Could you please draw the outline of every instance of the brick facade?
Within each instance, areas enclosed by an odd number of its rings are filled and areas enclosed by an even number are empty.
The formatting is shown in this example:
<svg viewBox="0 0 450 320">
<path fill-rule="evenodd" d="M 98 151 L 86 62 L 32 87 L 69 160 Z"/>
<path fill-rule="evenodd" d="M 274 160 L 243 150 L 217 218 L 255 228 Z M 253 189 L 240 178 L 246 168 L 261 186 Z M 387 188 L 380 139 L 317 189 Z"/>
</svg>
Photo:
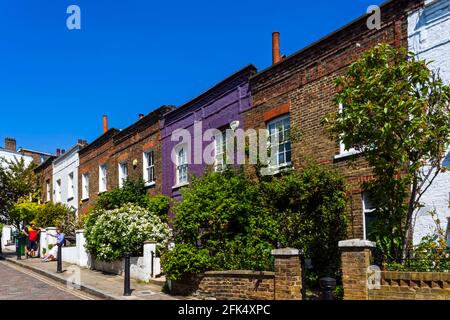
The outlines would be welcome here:
<svg viewBox="0 0 450 320">
<path fill-rule="evenodd" d="M 292 164 L 295 169 L 301 168 L 309 160 L 335 168 L 346 178 L 350 189 L 348 212 L 350 219 L 349 236 L 356 238 L 364 238 L 364 220 L 362 212 L 361 182 L 370 178 L 372 174 L 370 169 L 363 159 L 356 159 L 355 166 L 349 169 L 348 162 L 349 157 L 336 157 L 340 152 L 339 143 L 331 140 L 320 123 L 321 119 L 328 114 L 337 111 L 338 107 L 333 100 L 336 93 L 335 81 L 338 76 L 343 75 L 350 64 L 358 59 L 363 52 L 379 43 L 384 42 L 407 48 L 407 13 L 421 5 L 421 1 L 410 1 L 399 0 L 386 3 L 381 9 L 382 15 L 382 25 L 380 30 L 369 30 L 366 25 L 366 16 L 360 19 L 259 73 L 250 79 L 253 107 L 244 113 L 245 129 L 258 129 L 265 128 L 268 120 L 285 112 L 289 105 L 291 128 L 292 152 Z M 253 169 L 248 167 L 249 174 L 254 174 Z"/>
<path fill-rule="evenodd" d="M 119 163 L 127 162 L 128 172 L 128 178 L 132 180 L 136 180 L 143 177 L 143 156 L 144 152 L 154 151 L 155 184 L 148 186 L 148 194 L 153 195 L 160 194 L 162 186 L 162 164 L 160 134 L 160 120 L 163 115 L 175 108 L 170 106 L 162 106 L 141 119 L 121 132 L 113 128 L 85 148 L 80 151 L 79 186 L 79 197 L 81 200 L 80 212 L 84 214 L 88 212 L 95 204 L 99 191 L 99 166 L 103 165 L 107 165 L 107 192 L 119 186 Z M 82 199 L 82 176 L 89 173 L 89 199 Z"/>
<path fill-rule="evenodd" d="M 53 173 L 53 161 L 55 158 L 54 156 L 50 156 L 45 162 L 40 165 L 34 170 L 38 177 L 39 185 L 41 189 L 40 201 L 44 203 L 52 201 L 53 197 L 53 181 L 52 177 Z M 47 190 L 47 181 L 49 184 L 49 190 Z M 46 196 L 50 194 L 50 197 Z"/>
<path fill-rule="evenodd" d="M 111 158 L 114 153 L 114 148 L 113 137 L 120 132 L 116 129 L 110 129 L 96 140 L 79 151 L 78 190 L 80 202 L 79 205 L 79 213 L 83 214 L 87 214 L 92 207 L 94 206 L 99 194 L 99 166 L 106 164 L 108 168 L 107 189 L 110 190 L 115 186 L 112 178 L 113 178 L 116 173 L 114 172 L 115 168 L 112 164 Z M 82 176 L 85 174 L 89 174 L 89 198 L 83 200 L 82 193 Z"/>
<path fill-rule="evenodd" d="M 302 289 L 303 285 L 302 281 L 302 256 L 299 250 L 291 249 L 277 249 L 272 251 L 272 254 L 275 258 L 275 272 L 260 271 L 212 271 L 194 275 L 187 276 L 182 280 L 171 282 L 171 293 L 178 295 L 193 295 L 205 298 L 214 298 L 220 300 L 302 300 Z"/>
</svg>

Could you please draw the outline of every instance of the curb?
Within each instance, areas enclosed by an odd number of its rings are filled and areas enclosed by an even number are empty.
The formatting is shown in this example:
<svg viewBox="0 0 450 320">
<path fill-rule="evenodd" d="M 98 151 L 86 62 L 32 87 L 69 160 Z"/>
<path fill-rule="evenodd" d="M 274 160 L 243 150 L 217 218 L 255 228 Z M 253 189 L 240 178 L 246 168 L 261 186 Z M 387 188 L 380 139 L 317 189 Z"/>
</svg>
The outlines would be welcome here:
<svg viewBox="0 0 450 320">
<path fill-rule="evenodd" d="M 37 273 L 51 279 L 63 284 L 66 284 L 66 280 L 61 277 L 46 271 L 27 265 L 15 260 L 5 257 L 0 254 L 0 259 L 7 262 L 14 264 Z M 81 284 L 79 290 L 100 298 L 107 300 L 121 300 L 116 297 L 92 287 Z"/>
</svg>

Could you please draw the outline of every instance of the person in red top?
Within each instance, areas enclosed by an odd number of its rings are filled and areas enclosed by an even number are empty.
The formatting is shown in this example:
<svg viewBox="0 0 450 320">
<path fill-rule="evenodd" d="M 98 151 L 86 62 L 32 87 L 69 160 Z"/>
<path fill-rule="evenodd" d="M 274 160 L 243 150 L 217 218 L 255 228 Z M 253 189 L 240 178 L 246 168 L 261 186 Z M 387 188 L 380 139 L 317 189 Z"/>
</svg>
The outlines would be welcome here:
<svg viewBox="0 0 450 320">
<path fill-rule="evenodd" d="M 25 228 L 24 232 L 27 236 L 27 244 L 25 249 L 27 259 L 29 256 L 34 257 L 36 254 L 37 249 L 38 251 L 38 246 L 37 241 L 40 230 L 36 228 L 34 224 L 32 223 L 29 227 Z"/>
</svg>

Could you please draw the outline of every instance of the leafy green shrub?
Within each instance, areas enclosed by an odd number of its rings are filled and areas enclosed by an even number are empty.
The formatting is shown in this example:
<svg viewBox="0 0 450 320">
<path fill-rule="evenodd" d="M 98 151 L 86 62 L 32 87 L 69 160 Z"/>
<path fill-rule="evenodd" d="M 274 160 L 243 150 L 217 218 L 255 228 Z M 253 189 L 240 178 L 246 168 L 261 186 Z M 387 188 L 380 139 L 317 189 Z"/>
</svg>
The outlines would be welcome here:
<svg viewBox="0 0 450 320">
<path fill-rule="evenodd" d="M 347 234 L 347 220 L 345 212 L 346 204 L 346 190 L 343 178 L 335 172 L 314 164 L 310 164 L 300 172 L 291 172 L 281 177 L 273 177 L 261 183 L 261 188 L 267 207 L 279 217 L 280 225 L 280 241 L 282 246 L 303 249 L 306 258 L 312 259 L 313 270 L 319 277 L 328 276 L 338 277 L 340 259 L 338 247 L 338 242 L 346 238 Z"/>
<path fill-rule="evenodd" d="M 111 191 L 103 193 L 100 195 L 96 203 L 93 211 L 100 209 L 103 210 L 111 210 L 120 208 L 127 204 L 131 203 L 143 208 L 147 209 L 160 217 L 163 221 L 167 221 L 170 204 L 168 197 L 161 195 L 150 197 L 147 193 L 144 181 L 141 179 L 136 180 L 127 180 L 121 188 L 116 188 Z"/>
<path fill-rule="evenodd" d="M 64 233 L 70 234 L 71 232 L 69 228 L 67 228 L 67 224 L 70 219 L 75 219 L 75 215 L 74 211 L 65 205 L 61 203 L 56 203 L 48 202 L 40 207 L 40 209 L 38 210 L 34 220 L 37 226 L 44 228 L 49 227 L 57 227 L 61 228 Z"/>
<path fill-rule="evenodd" d="M 39 213 L 40 209 L 41 211 L 43 206 L 35 202 L 25 201 L 20 201 L 14 204 L 11 208 L 9 214 L 10 222 L 17 226 L 22 222 L 29 223 L 34 220 Z"/>
<path fill-rule="evenodd" d="M 426 272 L 450 272 L 450 249 L 448 246 L 446 239 L 446 232 L 443 228 L 435 210 L 429 212 L 435 223 L 434 230 L 428 235 L 422 238 L 422 240 L 418 245 L 414 246 L 410 254 L 410 258 L 405 260 L 402 264 L 395 262 L 389 262 L 385 264 L 385 268 L 390 271 L 403 271 Z"/>
<path fill-rule="evenodd" d="M 129 252 L 135 255 L 142 254 L 142 249 L 144 241 L 149 240 L 154 240 L 158 242 L 157 251 L 167 247 L 168 240 L 170 236 L 168 225 L 162 222 L 160 218 L 154 213 L 148 210 L 132 204 L 127 204 L 122 207 L 117 209 L 109 210 L 98 209 L 93 211 L 87 218 L 85 227 L 86 247 L 89 252 L 100 261 L 112 262 L 121 259 L 125 252 Z"/>
<path fill-rule="evenodd" d="M 243 174 L 228 170 L 222 173 L 211 172 L 199 179 L 194 179 L 190 188 L 181 189 L 183 201 L 176 204 L 174 208 L 175 214 L 174 229 L 176 230 L 175 249 L 166 253 L 162 258 L 163 266 L 168 278 L 174 280 L 179 279 L 185 274 L 197 273 L 209 270 L 230 270 L 235 269 L 268 270 L 273 268 L 271 253 L 271 249 L 275 248 L 278 238 L 279 225 L 275 216 L 261 205 L 263 203 L 257 186 L 245 178 Z"/>
</svg>

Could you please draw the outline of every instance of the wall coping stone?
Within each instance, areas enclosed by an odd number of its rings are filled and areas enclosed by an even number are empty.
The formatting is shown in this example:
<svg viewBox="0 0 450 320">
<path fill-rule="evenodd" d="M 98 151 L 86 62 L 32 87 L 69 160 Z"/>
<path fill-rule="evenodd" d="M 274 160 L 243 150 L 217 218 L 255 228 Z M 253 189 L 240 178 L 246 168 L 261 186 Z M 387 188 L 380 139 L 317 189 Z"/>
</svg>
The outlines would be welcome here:
<svg viewBox="0 0 450 320">
<path fill-rule="evenodd" d="M 215 276 L 213 275 L 222 276 L 271 276 L 269 277 L 275 276 L 275 272 L 263 271 L 258 271 L 238 270 L 228 270 L 226 271 L 210 271 L 204 272 L 205 277 L 206 276 Z"/>
<path fill-rule="evenodd" d="M 275 249 L 271 251 L 271 254 L 274 256 L 297 256 L 302 255 L 303 252 L 302 251 L 298 249 L 288 248 L 284 248 L 282 249 Z"/>
<path fill-rule="evenodd" d="M 156 244 L 159 242 L 152 240 L 148 240 L 143 242 L 145 243 L 143 244 Z"/>
<path fill-rule="evenodd" d="M 81 230 L 77 230 L 74 232 L 78 234 L 79 233 L 84 233 L 84 229 L 79 229 Z"/>
<path fill-rule="evenodd" d="M 47 232 L 49 230 L 55 230 L 58 228 L 54 227 L 48 227 L 46 228 Z"/>
<path fill-rule="evenodd" d="M 341 248 L 374 248 L 376 245 L 376 243 L 371 241 L 358 239 L 350 239 L 352 240 L 348 240 L 340 241 L 338 245 L 340 249 Z"/>
</svg>

